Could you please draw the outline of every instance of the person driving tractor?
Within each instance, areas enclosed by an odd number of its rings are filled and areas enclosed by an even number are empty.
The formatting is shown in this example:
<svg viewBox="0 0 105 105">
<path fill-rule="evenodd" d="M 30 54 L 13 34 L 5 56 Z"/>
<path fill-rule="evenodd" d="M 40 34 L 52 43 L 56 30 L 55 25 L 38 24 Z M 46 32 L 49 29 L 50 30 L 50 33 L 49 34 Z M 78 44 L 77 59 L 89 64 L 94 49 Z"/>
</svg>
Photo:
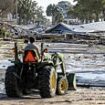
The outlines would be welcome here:
<svg viewBox="0 0 105 105">
<path fill-rule="evenodd" d="M 40 54 L 38 49 L 37 46 L 36 46 L 33 44 L 35 41 L 33 37 L 30 37 L 29 39 L 30 43 L 24 48 L 24 52 L 29 51 L 34 51 L 36 56 L 37 61 L 39 61 L 40 57 Z M 27 56 L 30 55 L 30 57 L 32 57 L 30 54 L 32 53 L 28 54 L 27 55 Z M 30 59 L 31 59 L 31 58 L 30 58 Z"/>
</svg>

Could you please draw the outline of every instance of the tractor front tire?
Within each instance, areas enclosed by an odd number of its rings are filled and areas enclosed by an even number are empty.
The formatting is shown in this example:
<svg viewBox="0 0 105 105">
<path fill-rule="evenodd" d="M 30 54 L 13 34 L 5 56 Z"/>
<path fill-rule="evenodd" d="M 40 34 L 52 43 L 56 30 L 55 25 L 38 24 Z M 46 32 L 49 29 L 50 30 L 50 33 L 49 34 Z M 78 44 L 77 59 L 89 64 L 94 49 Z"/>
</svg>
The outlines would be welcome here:
<svg viewBox="0 0 105 105">
<path fill-rule="evenodd" d="M 43 98 L 50 98 L 54 96 L 55 96 L 56 92 L 57 82 L 57 74 L 53 66 L 48 66 L 44 67 L 42 71 L 41 71 L 39 75 L 40 75 L 39 78 L 39 86 L 40 88 L 39 87 L 40 92 L 40 96 Z"/>
<path fill-rule="evenodd" d="M 21 97 L 22 96 L 22 92 L 20 86 L 19 87 L 19 82 L 17 81 L 19 81 L 17 77 L 15 76 L 17 75 L 16 71 L 16 67 L 15 66 L 11 66 L 9 67 L 8 67 L 6 72 L 5 79 L 5 85 L 6 93 L 8 97 Z"/>
<path fill-rule="evenodd" d="M 68 81 L 66 77 L 64 76 L 65 77 L 60 77 L 58 78 L 57 87 L 57 94 L 59 95 L 63 95 L 67 93 L 68 89 Z"/>
</svg>

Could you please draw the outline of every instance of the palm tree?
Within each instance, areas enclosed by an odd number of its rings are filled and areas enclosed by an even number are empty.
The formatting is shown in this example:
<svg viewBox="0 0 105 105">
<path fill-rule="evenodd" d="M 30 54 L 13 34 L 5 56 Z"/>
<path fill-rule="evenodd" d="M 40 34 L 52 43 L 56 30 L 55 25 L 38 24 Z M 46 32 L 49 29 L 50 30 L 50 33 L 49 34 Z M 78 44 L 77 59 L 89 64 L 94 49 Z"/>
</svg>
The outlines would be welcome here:
<svg viewBox="0 0 105 105">
<path fill-rule="evenodd" d="M 47 8 L 46 12 L 47 16 L 52 16 L 52 24 L 54 25 L 55 24 L 63 21 L 63 15 L 61 11 L 59 10 L 59 6 L 58 8 L 55 4 L 50 4 Z"/>
</svg>

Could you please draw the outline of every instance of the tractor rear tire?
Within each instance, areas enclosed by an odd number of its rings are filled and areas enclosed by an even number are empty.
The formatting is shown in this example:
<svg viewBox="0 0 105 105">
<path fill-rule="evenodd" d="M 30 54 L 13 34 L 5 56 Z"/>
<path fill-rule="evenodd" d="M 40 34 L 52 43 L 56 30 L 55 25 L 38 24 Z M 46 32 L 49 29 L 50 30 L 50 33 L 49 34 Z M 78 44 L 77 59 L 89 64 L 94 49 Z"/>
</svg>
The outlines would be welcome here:
<svg viewBox="0 0 105 105">
<path fill-rule="evenodd" d="M 45 66 L 47 67 L 44 67 L 42 71 L 41 71 L 39 75 L 40 75 L 39 78 L 39 84 L 40 96 L 43 98 L 50 98 L 54 96 L 55 96 L 56 92 L 57 82 L 57 74 L 54 68 L 55 67 L 49 66 Z"/>
<path fill-rule="evenodd" d="M 17 75 L 16 70 L 16 67 L 15 66 L 11 66 L 9 67 L 8 67 L 6 72 L 5 79 L 5 86 L 6 92 L 8 97 L 21 97 L 22 95 L 22 91 L 19 85 L 19 80 L 16 76 Z M 16 74 L 16 75 L 15 75 L 15 74 Z"/>
<path fill-rule="evenodd" d="M 66 77 L 64 76 L 65 77 L 60 77 L 58 78 L 57 89 L 57 94 L 59 95 L 63 95 L 67 93 L 68 89 L 68 81 Z"/>
</svg>

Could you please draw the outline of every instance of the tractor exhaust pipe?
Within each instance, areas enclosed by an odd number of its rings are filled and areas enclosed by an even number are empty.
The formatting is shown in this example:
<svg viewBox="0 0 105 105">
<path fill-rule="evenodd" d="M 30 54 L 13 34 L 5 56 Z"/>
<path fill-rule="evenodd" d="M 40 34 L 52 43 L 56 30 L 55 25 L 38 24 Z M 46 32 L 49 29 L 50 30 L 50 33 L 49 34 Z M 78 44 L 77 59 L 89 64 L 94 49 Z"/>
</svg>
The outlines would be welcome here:
<svg viewBox="0 0 105 105">
<path fill-rule="evenodd" d="M 41 46 L 41 62 L 42 62 L 43 50 L 44 43 L 42 41 Z"/>
<path fill-rule="evenodd" d="M 15 49 L 14 47 L 15 57 L 15 61 L 18 61 L 18 51 L 17 42 L 15 42 L 14 45 Z"/>
</svg>

